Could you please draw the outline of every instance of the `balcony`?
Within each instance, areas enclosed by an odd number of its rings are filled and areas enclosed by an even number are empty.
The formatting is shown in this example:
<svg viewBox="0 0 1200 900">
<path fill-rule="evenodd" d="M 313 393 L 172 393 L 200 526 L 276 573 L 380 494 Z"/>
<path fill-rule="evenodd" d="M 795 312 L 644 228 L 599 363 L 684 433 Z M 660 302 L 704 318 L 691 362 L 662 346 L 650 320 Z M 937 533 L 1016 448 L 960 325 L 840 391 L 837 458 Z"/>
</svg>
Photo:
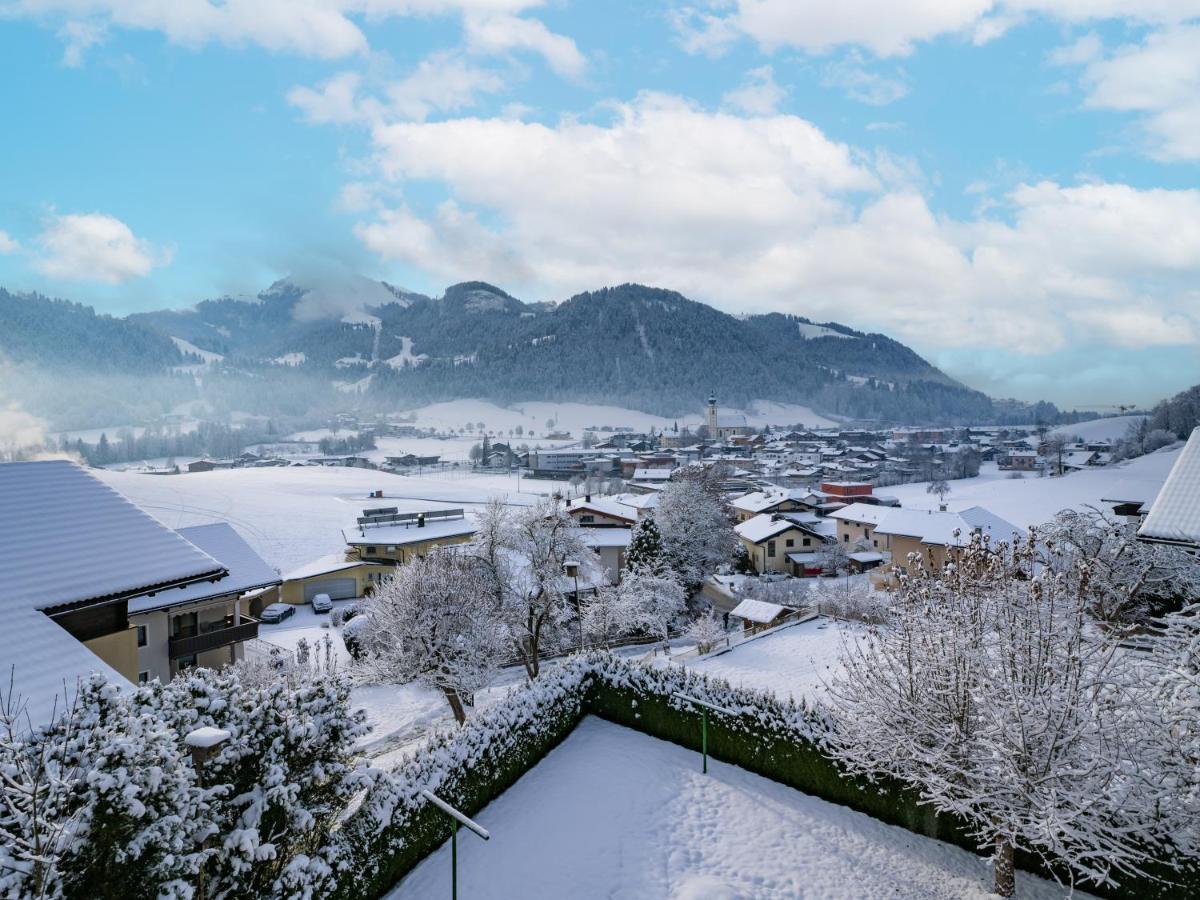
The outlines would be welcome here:
<svg viewBox="0 0 1200 900">
<path fill-rule="evenodd" d="M 231 616 L 222 621 L 201 624 L 200 631 L 195 634 L 174 636 L 169 639 L 169 656 L 172 660 L 193 655 L 257 638 L 259 621 L 242 615 L 240 624 L 233 624 Z"/>
</svg>

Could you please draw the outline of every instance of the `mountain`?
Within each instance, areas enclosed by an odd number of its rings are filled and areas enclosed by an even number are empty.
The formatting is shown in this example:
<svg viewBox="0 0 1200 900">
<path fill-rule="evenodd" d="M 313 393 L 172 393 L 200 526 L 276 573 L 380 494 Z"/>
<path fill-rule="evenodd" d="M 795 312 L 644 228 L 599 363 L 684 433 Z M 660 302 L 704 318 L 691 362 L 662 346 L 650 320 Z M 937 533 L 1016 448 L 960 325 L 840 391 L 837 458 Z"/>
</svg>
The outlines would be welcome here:
<svg viewBox="0 0 1200 900">
<path fill-rule="evenodd" d="M 165 310 L 112 319 L 73 303 L 0 293 L 0 322 L 21 321 L 22 331 L 0 333 L 0 355 L 21 363 L 66 364 L 64 356 L 84 368 L 126 374 L 157 372 L 177 387 L 180 399 L 203 398 L 212 409 L 278 415 L 315 415 L 352 405 L 364 411 L 392 411 L 447 399 L 478 397 L 502 403 L 534 399 L 622 404 L 666 415 L 695 410 L 709 392 L 716 391 L 723 406 L 740 407 L 759 399 L 807 404 L 824 413 L 889 422 L 978 421 L 994 417 L 998 409 L 988 397 L 949 378 L 906 346 L 886 336 L 784 314 L 732 316 L 668 290 L 629 284 L 579 294 L 559 304 L 527 303 L 484 281 L 455 284 L 437 299 L 357 276 L 348 280 L 281 279 L 255 297 L 207 299 L 186 310 Z M 71 335 L 72 347 L 65 354 L 46 344 L 45 334 Z M 29 332 L 40 334 L 39 343 L 19 346 Z"/>
</svg>

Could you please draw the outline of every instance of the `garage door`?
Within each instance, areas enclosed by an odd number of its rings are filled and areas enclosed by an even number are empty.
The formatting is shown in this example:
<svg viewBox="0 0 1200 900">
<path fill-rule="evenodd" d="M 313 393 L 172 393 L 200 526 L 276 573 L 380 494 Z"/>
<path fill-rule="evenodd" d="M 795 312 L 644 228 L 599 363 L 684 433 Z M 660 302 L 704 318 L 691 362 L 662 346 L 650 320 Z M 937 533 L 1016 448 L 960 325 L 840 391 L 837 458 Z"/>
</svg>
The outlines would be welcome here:
<svg viewBox="0 0 1200 900">
<path fill-rule="evenodd" d="M 351 577 L 319 580 L 306 583 L 304 590 L 304 598 L 306 602 L 311 601 L 312 597 L 320 593 L 326 593 L 333 599 L 344 599 L 356 597 L 356 579 Z"/>
</svg>

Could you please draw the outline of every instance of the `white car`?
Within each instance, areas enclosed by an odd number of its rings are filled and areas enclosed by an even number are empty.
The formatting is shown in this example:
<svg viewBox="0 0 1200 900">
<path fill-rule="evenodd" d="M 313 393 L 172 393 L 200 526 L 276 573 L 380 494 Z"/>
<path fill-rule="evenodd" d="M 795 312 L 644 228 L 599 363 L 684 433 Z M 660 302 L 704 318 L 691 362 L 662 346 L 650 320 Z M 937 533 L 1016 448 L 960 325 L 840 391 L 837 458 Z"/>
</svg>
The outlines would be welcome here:
<svg viewBox="0 0 1200 900">
<path fill-rule="evenodd" d="M 331 598 L 327 593 L 318 593 L 313 596 L 311 600 L 312 609 L 316 613 L 323 613 L 328 612 L 332 609 L 333 605 Z"/>
</svg>

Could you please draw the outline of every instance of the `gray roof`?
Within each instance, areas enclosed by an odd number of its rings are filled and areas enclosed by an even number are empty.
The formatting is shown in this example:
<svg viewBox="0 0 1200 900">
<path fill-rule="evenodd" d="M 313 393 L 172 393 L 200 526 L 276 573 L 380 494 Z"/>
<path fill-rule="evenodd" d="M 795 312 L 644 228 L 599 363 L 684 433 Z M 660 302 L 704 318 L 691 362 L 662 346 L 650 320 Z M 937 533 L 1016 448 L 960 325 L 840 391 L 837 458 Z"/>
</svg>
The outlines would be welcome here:
<svg viewBox="0 0 1200 900">
<path fill-rule="evenodd" d="M 161 591 L 152 596 L 141 597 L 128 601 L 130 614 L 247 591 L 282 583 L 282 579 L 276 571 L 261 558 L 228 523 L 215 523 L 178 529 L 177 533 L 228 569 L 229 575 L 215 582 L 205 581 L 193 583 L 182 588 Z"/>
<path fill-rule="evenodd" d="M 14 607 L 48 609 L 72 603 L 140 593 L 205 577 L 214 578 L 224 574 L 224 566 L 71 461 L 53 460 L 0 464 L 0 567 L 5 589 L 0 597 L 0 614 Z"/>
<path fill-rule="evenodd" d="M 1200 428 L 1196 428 L 1176 461 L 1138 532 L 1140 537 L 1161 541 L 1200 544 Z"/>
</svg>

